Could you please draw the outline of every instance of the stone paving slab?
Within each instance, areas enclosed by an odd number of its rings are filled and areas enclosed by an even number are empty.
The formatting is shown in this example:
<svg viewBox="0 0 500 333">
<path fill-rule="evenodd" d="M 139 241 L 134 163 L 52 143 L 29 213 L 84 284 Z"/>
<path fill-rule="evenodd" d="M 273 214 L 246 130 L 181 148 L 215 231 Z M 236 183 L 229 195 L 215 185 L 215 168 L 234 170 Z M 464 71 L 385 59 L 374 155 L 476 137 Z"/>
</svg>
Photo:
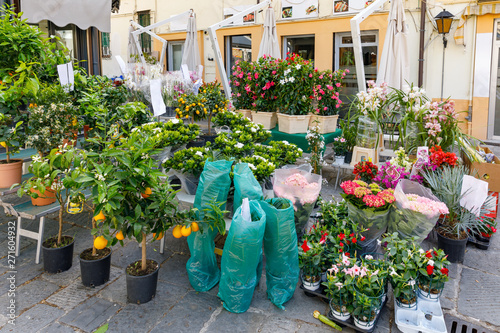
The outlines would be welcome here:
<svg viewBox="0 0 500 333">
<path fill-rule="evenodd" d="M 190 284 L 186 268 L 186 264 L 189 258 L 188 256 L 178 254 L 174 254 L 174 255 L 165 261 L 161 266 L 159 272 L 159 280 L 168 282 L 181 287 L 189 289 L 193 289 Z"/>
<path fill-rule="evenodd" d="M 493 249 L 488 249 L 487 251 L 481 250 L 474 248 L 469 245 L 466 252 L 464 260 L 464 265 L 470 267 L 475 268 L 481 271 L 486 272 L 497 275 L 500 275 L 500 260 L 485 260 L 485 256 L 492 258 L 499 258 L 500 254 L 500 249 L 497 250 Z M 500 235 L 497 235 L 496 237 L 500 238 Z"/>
<path fill-rule="evenodd" d="M 237 314 L 229 312 L 223 308 L 209 325 L 204 327 L 204 330 L 199 332 L 214 332 L 223 333 L 246 332 L 260 332 L 265 323 L 270 319 L 268 314 L 261 310 L 258 310 L 254 308 L 251 308 L 244 313 Z M 289 327 L 296 328 L 295 322 L 291 321 Z M 286 332 L 282 329 L 280 330 L 276 328 L 272 332 Z M 281 323 L 284 328 L 286 319 L 282 319 Z M 218 311 L 214 312 L 217 314 Z"/>
<path fill-rule="evenodd" d="M 84 332 L 78 329 L 74 328 L 73 328 L 57 322 L 56 322 L 49 325 L 38 331 L 36 332 L 39 333 L 79 333 Z"/>
<path fill-rule="evenodd" d="M 0 331 L 1 333 L 8 332 L 18 332 L 16 333 L 25 332 L 35 332 L 40 329 L 48 325 L 64 314 L 64 311 L 55 307 L 44 304 L 38 304 L 32 308 L 22 314 L 16 319 L 15 326 L 8 324 L 3 327 Z"/>
<path fill-rule="evenodd" d="M 217 309 L 221 309 L 221 303 L 219 299 L 211 295 L 204 293 L 197 293 L 191 291 L 186 294 L 163 318 L 149 333 L 161 333 L 168 332 L 185 333 L 199 332 L 207 321 L 211 319 L 212 315 Z M 205 332 L 218 332 L 216 331 L 206 330 Z"/>
<path fill-rule="evenodd" d="M 166 282 L 162 282 L 158 284 L 156 296 L 150 302 L 139 305 L 129 303 L 121 309 L 121 311 L 112 317 L 109 321 L 109 325 L 107 333 L 122 333 L 125 327 L 134 328 L 143 332 L 147 332 L 162 321 L 166 313 L 175 306 L 178 302 L 182 302 L 183 297 L 188 293 L 188 290 Z M 124 297 L 126 301 L 126 289 Z"/>
<path fill-rule="evenodd" d="M 474 317 L 487 322 L 500 328 L 500 302 L 497 301 L 500 299 L 500 276 L 495 275 L 468 268 L 464 268 L 462 272 L 462 278 L 460 284 L 460 289 L 458 301 L 458 312 L 463 315 Z"/>
<path fill-rule="evenodd" d="M 126 278 L 124 272 L 119 278 L 114 281 L 110 283 L 97 293 L 97 297 L 105 299 L 111 302 L 115 302 L 123 305 L 127 303 L 126 282 Z"/>
<path fill-rule="evenodd" d="M 66 287 L 63 289 L 55 293 L 46 300 L 47 303 L 57 306 L 62 309 L 68 311 L 74 308 L 88 298 L 92 297 L 98 292 L 102 289 L 106 287 L 106 285 L 115 280 L 121 273 L 119 269 L 112 267 L 110 274 L 110 282 L 103 285 L 92 288 L 93 287 L 85 287 L 82 283 L 80 277 L 79 277 Z"/>
<path fill-rule="evenodd" d="M 48 297 L 59 289 L 58 285 L 39 279 L 37 279 L 29 283 L 18 288 L 15 293 L 16 307 L 16 314 L 18 315 Z M 0 304 L 9 304 L 9 299 L 8 294 L 5 294 L 0 297 Z M 6 311 L 2 308 L 2 314 Z M 4 322 L 0 322 L 0 326 L 4 324 Z"/>
<path fill-rule="evenodd" d="M 92 297 L 75 308 L 59 319 L 59 322 L 78 328 L 86 332 L 92 332 L 103 324 L 118 311 L 122 308 L 116 303 L 109 302 L 100 298 Z"/>
</svg>

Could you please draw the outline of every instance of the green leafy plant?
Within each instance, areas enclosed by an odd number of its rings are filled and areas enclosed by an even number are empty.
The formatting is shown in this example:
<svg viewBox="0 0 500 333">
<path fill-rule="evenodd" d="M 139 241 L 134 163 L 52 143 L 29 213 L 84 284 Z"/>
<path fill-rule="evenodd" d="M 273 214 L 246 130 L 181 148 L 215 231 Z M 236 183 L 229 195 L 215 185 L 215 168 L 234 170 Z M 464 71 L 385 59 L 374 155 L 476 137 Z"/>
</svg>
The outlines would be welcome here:
<svg viewBox="0 0 500 333">
<path fill-rule="evenodd" d="M 353 148 L 356 144 L 357 131 L 358 127 L 359 117 L 358 112 L 357 114 L 352 106 L 355 104 L 351 103 L 351 108 L 343 118 L 339 119 L 339 126 L 342 130 L 342 134 L 346 141 L 346 150 L 352 152 Z"/>
<path fill-rule="evenodd" d="M 80 188 L 80 184 L 75 180 L 80 176 L 82 163 L 81 155 L 81 151 L 70 146 L 61 146 L 52 150 L 46 158 L 41 157 L 36 155 L 32 156 L 32 162 L 30 165 L 29 170 L 34 176 L 23 182 L 17 192 L 20 197 L 25 194 L 33 198 L 44 197 L 55 197 L 60 206 L 59 215 L 59 229 L 57 237 L 56 247 L 62 246 L 62 239 L 63 215 L 64 207 L 71 195 Z M 33 191 L 34 190 L 38 191 L 38 193 Z"/>
<path fill-rule="evenodd" d="M 6 148 L 6 163 L 11 163 L 11 154 L 18 152 L 22 141 L 23 137 L 20 132 L 21 130 L 22 121 L 17 122 L 12 128 L 10 124 L 12 117 L 11 115 L 0 113 L 0 145 Z"/>
<path fill-rule="evenodd" d="M 196 124 L 184 124 L 183 120 L 173 119 L 166 122 L 155 122 L 147 123 L 133 129 L 131 135 L 141 135 L 144 133 L 148 135 L 153 142 L 154 148 L 173 147 L 177 147 L 183 144 L 185 144 L 195 139 L 199 134 L 199 126 Z"/>
<path fill-rule="evenodd" d="M 204 147 L 194 147 L 186 149 L 175 152 L 173 156 L 163 162 L 163 167 L 167 170 L 173 169 L 183 173 L 193 174 L 195 177 L 199 177 L 203 170 L 206 161 L 212 154 L 208 148 Z"/>
</svg>

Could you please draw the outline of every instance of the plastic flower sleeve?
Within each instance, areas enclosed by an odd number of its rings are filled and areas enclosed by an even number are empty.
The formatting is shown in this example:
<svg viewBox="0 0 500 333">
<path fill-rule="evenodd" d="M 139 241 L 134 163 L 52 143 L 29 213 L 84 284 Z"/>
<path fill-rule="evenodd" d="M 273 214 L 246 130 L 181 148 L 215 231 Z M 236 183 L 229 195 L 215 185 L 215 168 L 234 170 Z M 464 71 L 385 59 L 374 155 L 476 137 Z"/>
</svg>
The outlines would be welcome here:
<svg viewBox="0 0 500 333">
<path fill-rule="evenodd" d="M 257 271 L 261 264 L 261 255 L 263 239 L 265 230 L 266 216 L 259 203 L 253 200 L 249 202 L 251 221 L 245 220 L 242 213 L 243 206 L 239 207 L 234 214 L 230 229 L 224 247 L 221 264 L 222 274 L 220 279 L 218 296 L 222 300 L 224 308 L 231 312 L 238 313 L 245 312 L 250 306 L 254 290 L 260 277 L 261 273 Z"/>
<path fill-rule="evenodd" d="M 193 232 L 187 239 L 191 256 L 186 265 L 187 270 L 190 283 L 195 290 L 201 292 L 207 291 L 214 287 L 218 282 L 220 278 L 220 273 L 214 251 L 215 247 L 214 239 L 217 234 L 217 230 L 211 230 L 208 228 L 202 232 Z M 220 160 L 213 162 L 206 162 L 201 176 L 199 185 L 197 189 L 194 203 L 194 207 L 199 210 L 200 219 L 203 219 L 203 209 L 208 208 L 208 204 L 211 203 L 214 199 L 218 202 L 226 202 L 231 182 L 230 173 L 233 161 Z M 225 204 L 222 207 L 224 210 Z"/>
<path fill-rule="evenodd" d="M 243 198 L 247 198 L 250 200 L 258 200 L 262 199 L 263 195 L 261 186 L 256 179 L 253 173 L 250 169 L 247 163 L 238 163 L 234 168 L 234 203 L 233 210 L 235 211 L 241 204 Z"/>
<path fill-rule="evenodd" d="M 436 224 L 441 212 L 437 209 L 435 209 L 436 203 L 442 203 L 437 197 L 433 195 L 431 190 L 415 182 L 405 179 L 399 182 L 395 189 L 396 206 L 399 211 L 398 217 L 390 221 L 388 229 L 390 233 L 397 231 L 402 238 L 418 237 L 418 244 L 426 238 Z M 412 209 L 412 204 L 408 197 L 409 194 L 413 194 L 425 199 L 425 210 L 419 212 Z"/>
<path fill-rule="evenodd" d="M 275 175 L 273 179 L 273 189 L 276 196 L 277 197 L 288 199 L 292 202 L 295 212 L 295 225 L 297 234 L 301 234 L 304 227 L 308 221 L 313 208 L 321 190 L 321 175 L 314 174 L 300 169 L 279 169 L 275 171 Z"/>
<path fill-rule="evenodd" d="M 294 211 L 290 200 L 282 198 L 276 198 L 259 202 L 266 215 L 266 221 L 264 239 L 264 251 L 266 258 L 266 272 L 267 294 L 272 303 L 276 305 L 279 309 L 284 309 L 283 304 L 292 298 L 299 278 L 300 268 L 299 270 L 297 238 L 294 221 Z"/>
<path fill-rule="evenodd" d="M 368 252 L 376 252 L 377 243 L 376 240 L 386 231 L 388 223 L 388 217 L 390 216 L 391 208 L 383 211 L 376 211 L 373 209 L 359 209 L 354 205 L 347 201 L 348 213 L 349 218 L 363 227 L 367 230 L 361 234 L 366 239 L 363 241 L 359 241 L 359 244 L 362 248 L 360 254 Z"/>
</svg>

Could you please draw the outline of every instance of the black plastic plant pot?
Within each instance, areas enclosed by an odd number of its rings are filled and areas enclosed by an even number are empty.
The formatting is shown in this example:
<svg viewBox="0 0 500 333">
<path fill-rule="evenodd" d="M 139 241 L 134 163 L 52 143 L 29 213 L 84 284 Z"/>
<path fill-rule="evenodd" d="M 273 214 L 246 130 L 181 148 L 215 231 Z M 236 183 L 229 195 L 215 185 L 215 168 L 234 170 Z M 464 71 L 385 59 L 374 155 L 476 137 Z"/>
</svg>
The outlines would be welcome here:
<svg viewBox="0 0 500 333">
<path fill-rule="evenodd" d="M 200 137 L 188 143 L 187 142 L 186 148 L 197 147 L 204 147 L 206 143 L 205 139 L 202 137 Z"/>
<path fill-rule="evenodd" d="M 348 163 L 347 164 L 351 163 L 352 159 L 353 152 L 352 151 L 348 151 L 350 152 L 347 152 L 345 156 L 344 163 Z"/>
<path fill-rule="evenodd" d="M 101 258 L 93 260 L 82 259 L 82 255 L 87 251 L 92 251 L 92 247 L 83 251 L 80 255 L 80 259 L 81 277 L 83 285 L 89 287 L 94 287 L 99 286 L 109 281 L 110 276 L 111 256 L 111 251 L 108 247 L 100 251 L 109 250 L 108 254 Z"/>
<path fill-rule="evenodd" d="M 67 236 L 63 236 L 64 239 L 71 238 L 71 243 L 65 246 L 58 248 L 46 247 L 48 242 L 52 239 L 46 240 L 42 245 L 42 252 L 43 256 L 44 270 L 49 273 L 58 273 L 66 271 L 71 268 L 72 264 L 74 245 L 74 238 Z"/>
<path fill-rule="evenodd" d="M 127 300 L 129 303 L 142 304 L 146 303 L 152 300 L 155 296 L 157 288 L 157 284 L 159 268 L 159 265 L 155 262 L 158 268 L 153 272 L 147 275 L 141 276 L 134 276 L 127 273 L 126 274 L 127 296 Z"/>
<path fill-rule="evenodd" d="M 465 254 L 466 246 L 468 240 L 467 238 L 460 240 L 451 239 L 443 236 L 437 231 L 438 239 L 438 248 L 443 250 L 448 256 L 448 260 L 452 263 L 462 263 L 464 259 Z"/>
<path fill-rule="evenodd" d="M 201 138 L 203 138 L 205 141 L 205 143 L 208 142 L 214 143 L 215 141 L 215 137 L 216 139 L 217 135 L 202 135 Z"/>
</svg>

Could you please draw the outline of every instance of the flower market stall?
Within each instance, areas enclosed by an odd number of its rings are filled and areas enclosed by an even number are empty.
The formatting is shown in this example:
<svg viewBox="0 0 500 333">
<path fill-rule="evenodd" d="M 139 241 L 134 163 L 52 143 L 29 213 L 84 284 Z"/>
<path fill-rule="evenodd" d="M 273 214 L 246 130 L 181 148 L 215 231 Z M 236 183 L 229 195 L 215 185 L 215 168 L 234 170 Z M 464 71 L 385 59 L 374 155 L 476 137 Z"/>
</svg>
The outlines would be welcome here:
<svg viewBox="0 0 500 333">
<path fill-rule="evenodd" d="M 203 82 L 197 73 L 163 73 L 160 64 L 134 64 L 122 82 L 87 74 L 75 64 L 74 91 L 64 90 L 53 74 L 37 63 L 0 68 L 0 73 L 11 78 L 0 83 L 0 142 L 5 149 L 3 165 L 11 165 L 18 151 L 31 151 L 29 173 L 16 172 L 15 184 L 1 182 L 1 186 L 22 198 L 14 203 L 0 201 L 6 210 L 18 218 L 17 254 L 21 237 L 35 238 L 44 252 L 44 270 L 55 274 L 71 269 L 74 245 L 82 244 L 81 235 L 64 234 L 63 215 L 91 212 L 90 228 L 84 230 L 94 242 L 80 253 L 82 284 L 95 287 L 109 282 L 112 257 L 123 247 L 136 240 L 141 255 L 124 265 L 127 302 L 141 304 L 152 301 L 164 280 L 158 278 L 165 244 L 177 238 L 187 243 L 186 282 L 199 293 L 218 287 L 217 295 L 225 309 L 236 314 L 248 311 L 256 297 L 256 289 L 265 270 L 268 300 L 282 311 L 298 291 L 316 299 L 329 310 L 314 316 L 335 328 L 350 327 L 361 332 L 374 332 L 386 303 L 394 304 L 394 321 L 401 331 L 447 332 L 440 301 L 451 265 L 464 261 L 468 242 L 486 250 L 496 231 L 497 177 L 495 170 L 498 159 L 487 148 L 475 147 L 472 139 L 460 131 L 458 116 L 452 100 L 437 102 L 430 100 L 423 89 L 412 86 L 399 90 L 370 82 L 367 91 L 357 93 L 348 113 L 340 119 L 338 111 L 343 103 L 339 98 L 345 71 L 317 71 L 312 63 L 292 53 L 284 61 L 264 56 L 254 62 L 237 62 L 231 76 L 234 100 L 227 99 L 219 82 Z M 324 160 L 325 146 L 332 143 L 337 167 L 353 165 L 350 179 L 343 181 L 332 199 L 324 194 L 331 188 L 331 165 Z M 45 216 L 59 211 L 57 234 L 43 235 Z M 172 113 L 168 119 L 158 120 L 154 106 L 159 96 Z M 39 220 L 39 233 L 22 230 L 21 219 Z M 34 33 L 34 54 L 49 47 Z M 151 252 L 151 242 L 161 241 L 160 254 Z M 30 85 L 20 79 L 19 71 L 31 79 Z M 57 50 L 55 54 L 67 56 L 66 49 Z M 156 79 L 162 89 L 151 89 Z M 297 162 L 307 156 L 307 164 Z M 60 59 L 48 58 L 55 65 Z"/>
</svg>

